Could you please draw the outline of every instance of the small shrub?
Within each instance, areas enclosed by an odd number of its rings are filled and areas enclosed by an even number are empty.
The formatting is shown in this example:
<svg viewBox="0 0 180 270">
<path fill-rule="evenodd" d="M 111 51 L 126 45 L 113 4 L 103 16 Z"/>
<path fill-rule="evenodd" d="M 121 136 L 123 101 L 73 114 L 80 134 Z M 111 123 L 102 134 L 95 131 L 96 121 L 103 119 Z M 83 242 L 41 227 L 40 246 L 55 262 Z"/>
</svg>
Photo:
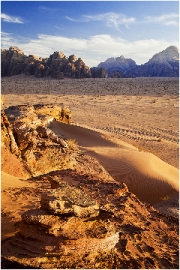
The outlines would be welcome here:
<svg viewBox="0 0 180 270">
<path fill-rule="evenodd" d="M 70 139 L 66 140 L 66 141 L 70 149 L 75 150 L 78 148 L 78 142 L 74 139 Z"/>
<path fill-rule="evenodd" d="M 171 197 L 168 195 L 165 196 L 160 198 L 161 201 L 165 201 L 169 199 Z"/>
</svg>

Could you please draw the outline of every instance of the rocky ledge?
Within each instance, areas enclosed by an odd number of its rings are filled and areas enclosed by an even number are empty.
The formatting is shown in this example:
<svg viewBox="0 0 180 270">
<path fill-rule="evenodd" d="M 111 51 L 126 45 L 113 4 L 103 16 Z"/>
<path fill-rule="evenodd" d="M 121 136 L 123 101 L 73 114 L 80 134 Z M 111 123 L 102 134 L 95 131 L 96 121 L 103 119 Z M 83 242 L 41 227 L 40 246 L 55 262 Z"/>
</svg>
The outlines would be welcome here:
<svg viewBox="0 0 180 270">
<path fill-rule="evenodd" d="M 5 239 L 1 245 L 2 261 L 1 269 L 28 268 L 48 269 L 61 268 L 74 268 L 149 269 L 179 269 L 179 237 L 178 233 L 179 227 L 178 219 L 159 212 L 150 205 L 141 202 L 135 195 L 130 192 L 124 183 L 117 183 L 96 160 L 81 153 L 77 145 L 71 145 L 63 136 L 59 139 L 48 127 L 48 123 L 53 119 L 61 121 L 70 121 L 71 113 L 64 109 L 62 114 L 62 108 L 55 108 L 49 105 L 36 105 L 34 106 L 23 106 L 11 107 L 2 112 L 2 145 L 3 153 L 8 151 L 19 162 L 18 166 L 23 165 L 29 175 L 27 182 L 34 183 L 34 187 L 18 188 L 10 190 L 9 194 L 15 195 L 16 202 L 21 195 L 26 193 L 26 200 L 33 197 L 33 207 L 27 211 L 23 212 L 25 200 L 22 204 L 18 231 L 10 238 Z M 4 165 L 10 161 L 9 156 L 3 159 L 4 153 L 2 157 L 3 168 L 8 168 Z M 8 214 L 5 207 L 3 213 Z M 11 165 L 17 164 L 13 161 Z"/>
<path fill-rule="evenodd" d="M 81 173 L 77 170 L 62 170 L 49 173 L 45 175 L 31 178 L 37 183 L 49 181 L 50 185 L 47 189 L 42 192 L 40 201 L 39 208 L 29 210 L 22 214 L 19 231 L 15 236 L 5 241 L 2 246 L 2 262 L 7 268 L 8 262 L 11 267 L 17 264 L 21 268 L 36 268 L 40 269 L 69 268 L 99 268 L 140 269 L 159 268 L 174 269 L 178 268 L 178 220 L 174 218 L 166 216 L 155 210 L 152 206 L 143 204 L 136 196 L 129 192 L 127 186 L 123 183 L 117 183 L 112 180 L 88 173 L 87 175 Z M 87 160 L 83 156 L 81 162 Z"/>
<path fill-rule="evenodd" d="M 71 120 L 71 113 L 69 109 L 48 105 L 42 105 L 38 104 L 33 106 L 23 105 L 9 107 L 1 112 L 1 125 L 3 133 L 3 140 L 5 148 L 3 149 L 3 153 L 9 151 L 17 156 L 25 165 L 26 169 L 31 175 L 35 176 L 54 170 L 52 169 L 67 168 L 72 167 L 74 160 L 72 152 L 67 143 L 63 138 L 59 138 L 56 134 L 48 128 L 49 123 L 53 121 L 60 121 L 68 124 Z"/>
<path fill-rule="evenodd" d="M 38 268 L 76 268 L 80 261 L 81 261 L 82 266 L 92 266 L 92 257 L 95 261 L 97 256 L 105 251 L 107 255 L 111 254 L 115 246 L 119 240 L 119 234 L 115 227 L 114 223 L 103 216 L 99 211 L 99 206 L 96 201 L 87 196 L 79 189 L 64 183 L 61 183 L 57 189 L 50 190 L 44 194 L 42 194 L 41 201 L 41 208 L 27 211 L 22 216 L 19 233 L 14 237 L 6 242 L 3 246 L 3 254 L 6 259 L 17 262 L 22 265 Z"/>
</svg>

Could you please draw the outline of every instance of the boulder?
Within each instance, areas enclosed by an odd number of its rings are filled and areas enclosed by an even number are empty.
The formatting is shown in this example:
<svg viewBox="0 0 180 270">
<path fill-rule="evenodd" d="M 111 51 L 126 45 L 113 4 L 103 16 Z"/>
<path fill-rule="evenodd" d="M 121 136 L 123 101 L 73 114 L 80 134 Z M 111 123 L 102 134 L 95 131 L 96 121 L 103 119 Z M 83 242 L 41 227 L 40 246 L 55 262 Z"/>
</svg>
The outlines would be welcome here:
<svg viewBox="0 0 180 270">
<path fill-rule="evenodd" d="M 94 217 L 98 216 L 99 212 L 99 207 L 96 201 L 92 200 L 89 196 L 84 196 L 84 194 L 80 189 L 63 184 L 61 184 L 59 188 L 55 189 L 52 190 L 47 193 L 42 194 L 41 202 L 41 206 L 42 208 L 47 210 L 51 213 L 55 215 L 62 215 L 66 214 L 79 217 L 81 218 L 86 217 Z"/>
<path fill-rule="evenodd" d="M 112 267 L 114 261 L 113 256 L 114 249 L 119 240 L 119 234 L 116 229 L 113 222 L 102 217 L 99 212 L 99 206 L 96 201 L 92 200 L 85 195 L 80 189 L 63 183 L 60 188 L 49 191 L 41 196 L 41 208 L 29 210 L 22 214 L 22 219 L 20 223 L 20 231 L 15 236 L 8 240 L 3 245 L 3 258 L 9 261 L 18 263 L 21 265 L 44 269 L 53 268 L 72 268 L 82 266 L 93 267 L 94 263 L 99 261 L 99 256 L 106 256 L 107 266 Z"/>
</svg>

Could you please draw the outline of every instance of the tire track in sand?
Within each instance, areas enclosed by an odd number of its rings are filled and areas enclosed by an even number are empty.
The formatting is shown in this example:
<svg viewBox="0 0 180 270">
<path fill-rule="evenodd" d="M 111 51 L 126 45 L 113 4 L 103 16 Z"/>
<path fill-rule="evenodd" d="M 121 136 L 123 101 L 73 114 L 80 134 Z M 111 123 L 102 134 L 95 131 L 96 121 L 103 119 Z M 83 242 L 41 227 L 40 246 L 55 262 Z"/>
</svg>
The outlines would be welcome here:
<svg viewBox="0 0 180 270">
<path fill-rule="evenodd" d="M 113 133 L 117 135 L 121 135 L 129 138 L 130 139 L 136 140 L 155 141 L 159 141 L 163 140 L 174 143 L 178 144 L 179 142 L 179 133 L 174 131 L 162 129 L 156 128 L 158 129 L 147 129 L 139 127 L 138 128 L 134 127 L 132 129 L 128 127 L 129 128 L 123 127 L 113 127 L 115 128 L 107 127 L 103 128 L 97 127 L 97 129 L 99 129 Z"/>
</svg>

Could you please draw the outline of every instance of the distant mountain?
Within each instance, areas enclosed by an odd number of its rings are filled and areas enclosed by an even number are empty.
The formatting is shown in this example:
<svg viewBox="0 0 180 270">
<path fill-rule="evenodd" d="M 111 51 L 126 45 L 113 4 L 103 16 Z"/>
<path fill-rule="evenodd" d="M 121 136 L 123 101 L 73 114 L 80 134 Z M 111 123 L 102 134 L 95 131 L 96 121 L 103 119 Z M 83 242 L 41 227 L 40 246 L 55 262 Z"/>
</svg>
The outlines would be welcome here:
<svg viewBox="0 0 180 270">
<path fill-rule="evenodd" d="M 33 55 L 26 56 L 19 48 L 15 46 L 11 46 L 8 50 L 1 50 L 1 76 L 11 76 L 21 74 L 30 75 L 34 75 L 37 77 L 49 77 L 59 79 L 63 79 L 64 77 L 77 78 L 86 78 L 97 77 L 101 78 L 106 76 L 106 72 L 102 69 L 91 69 L 85 64 L 81 58 L 77 58 L 74 54 L 67 57 L 61 52 L 55 52 L 47 58 L 37 57 Z"/>
<path fill-rule="evenodd" d="M 102 62 L 98 65 L 98 68 L 105 68 L 107 72 L 109 77 L 178 77 L 179 75 L 179 55 L 178 48 L 174 46 L 171 46 L 161 52 L 156 54 L 146 63 L 141 65 L 137 65 L 135 61 L 131 59 L 127 59 L 123 56 L 118 57 L 116 58 L 112 57 L 107 59 L 106 61 Z"/>
<path fill-rule="evenodd" d="M 98 68 L 105 68 L 107 70 L 108 74 L 113 73 L 115 71 L 117 71 L 121 73 L 125 73 L 129 70 L 136 67 L 137 66 L 135 61 L 131 59 L 126 59 L 122 54 L 121 56 L 116 58 L 112 57 L 107 59 L 105 62 L 101 62 L 98 66 Z"/>
<path fill-rule="evenodd" d="M 76 78 L 96 78 L 117 77 L 121 78 L 122 77 L 179 77 L 179 53 L 177 47 L 171 46 L 161 52 L 156 54 L 146 63 L 142 65 L 137 65 L 135 61 L 131 59 L 128 59 L 121 55 L 120 57 L 114 58 L 108 58 L 105 62 L 101 62 L 98 67 L 90 68 L 85 64 L 81 58 L 76 58 L 75 54 L 67 57 L 61 52 L 55 52 L 47 58 L 37 57 L 33 55 L 26 56 L 18 47 L 12 46 L 7 50 L 1 50 L 1 76 L 10 76 L 17 75 L 22 73 L 28 75 L 34 75 L 37 77 L 48 77 L 60 79 L 65 77 Z"/>
<path fill-rule="evenodd" d="M 138 77 L 178 77 L 179 75 L 179 55 L 178 48 L 174 46 L 171 46 L 161 52 L 156 54 L 146 63 L 142 65 L 136 67 L 132 69 L 130 69 L 126 72 L 126 76 L 131 75 Z"/>
</svg>

